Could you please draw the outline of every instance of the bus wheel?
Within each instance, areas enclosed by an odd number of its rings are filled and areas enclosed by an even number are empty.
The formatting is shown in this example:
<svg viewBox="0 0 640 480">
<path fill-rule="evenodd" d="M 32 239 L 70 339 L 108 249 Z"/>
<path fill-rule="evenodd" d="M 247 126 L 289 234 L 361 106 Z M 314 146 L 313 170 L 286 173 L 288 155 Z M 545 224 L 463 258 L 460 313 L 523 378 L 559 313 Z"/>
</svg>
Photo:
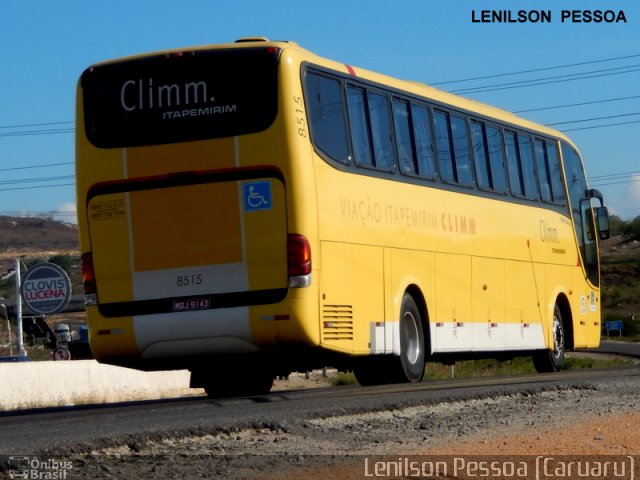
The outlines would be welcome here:
<svg viewBox="0 0 640 480">
<path fill-rule="evenodd" d="M 390 355 L 376 355 L 358 358 L 354 360 L 353 368 L 356 379 L 361 386 L 378 385 L 392 383 L 413 383 L 421 381 L 425 371 L 425 344 L 423 327 L 420 312 L 412 296 L 405 293 L 402 304 L 399 329 L 400 337 L 400 356 Z"/>
<path fill-rule="evenodd" d="M 267 368 L 263 368 L 259 365 L 254 365 L 251 367 L 247 365 L 234 368 L 228 368 L 222 371 L 216 371 L 215 375 L 208 373 L 202 386 L 209 397 L 214 398 L 261 395 L 269 393 L 272 387 L 274 376 L 271 370 Z"/>
<path fill-rule="evenodd" d="M 400 369 L 397 380 L 403 383 L 408 382 L 414 383 L 421 381 L 425 371 L 425 344 L 423 326 L 421 316 L 415 301 L 411 295 L 405 293 L 402 303 L 400 322 Z"/>
<path fill-rule="evenodd" d="M 540 373 L 551 372 L 557 372 L 561 370 L 564 364 L 565 348 L 565 334 L 561 310 L 556 303 L 554 310 L 552 333 L 553 344 L 551 349 L 543 350 L 534 353 L 533 357 L 533 361 L 536 371 Z"/>
</svg>

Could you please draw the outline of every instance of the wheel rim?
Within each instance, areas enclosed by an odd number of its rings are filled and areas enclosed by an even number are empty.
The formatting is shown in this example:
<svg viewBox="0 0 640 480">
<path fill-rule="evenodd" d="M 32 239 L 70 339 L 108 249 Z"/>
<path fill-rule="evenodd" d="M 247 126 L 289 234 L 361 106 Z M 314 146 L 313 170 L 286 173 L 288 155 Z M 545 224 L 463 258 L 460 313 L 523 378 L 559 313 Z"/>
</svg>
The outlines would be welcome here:
<svg viewBox="0 0 640 480">
<path fill-rule="evenodd" d="M 415 364 L 420 357 L 421 351 L 419 337 L 419 332 L 414 315 L 410 312 L 405 312 L 401 326 L 402 353 L 409 362 L 411 364 Z"/>
<path fill-rule="evenodd" d="M 562 325 L 560 320 L 558 316 L 554 314 L 553 319 L 553 339 L 554 343 L 553 348 L 553 356 L 556 360 L 561 356 L 564 350 L 564 333 Z"/>
</svg>

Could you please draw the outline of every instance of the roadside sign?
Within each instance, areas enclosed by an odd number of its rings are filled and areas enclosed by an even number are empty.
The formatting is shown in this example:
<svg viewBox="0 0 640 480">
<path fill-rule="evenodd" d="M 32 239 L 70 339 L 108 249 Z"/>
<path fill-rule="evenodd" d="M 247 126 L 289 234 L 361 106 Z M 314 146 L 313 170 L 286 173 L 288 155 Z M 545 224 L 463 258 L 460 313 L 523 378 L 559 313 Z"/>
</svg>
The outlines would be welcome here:
<svg viewBox="0 0 640 480">
<path fill-rule="evenodd" d="M 22 300 L 27 308 L 32 312 L 36 314 L 47 315 L 59 312 L 68 304 L 71 294 L 71 283 L 69 278 L 65 271 L 60 267 L 52 263 L 45 262 L 36 265 L 30 268 L 25 274 L 22 280 L 21 291 Z"/>
<path fill-rule="evenodd" d="M 64 348 L 60 347 L 53 351 L 52 356 L 53 360 L 60 361 L 66 361 L 71 360 L 71 356 L 69 350 L 68 350 Z"/>
</svg>

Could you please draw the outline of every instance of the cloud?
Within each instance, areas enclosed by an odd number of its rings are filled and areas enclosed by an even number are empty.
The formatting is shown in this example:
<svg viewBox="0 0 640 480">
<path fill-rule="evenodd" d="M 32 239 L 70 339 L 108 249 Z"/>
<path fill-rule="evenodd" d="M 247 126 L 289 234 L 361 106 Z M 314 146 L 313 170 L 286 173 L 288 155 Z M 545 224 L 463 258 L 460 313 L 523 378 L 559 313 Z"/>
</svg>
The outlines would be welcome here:
<svg viewBox="0 0 640 480">
<path fill-rule="evenodd" d="M 67 223 L 77 224 L 77 211 L 76 204 L 72 202 L 66 202 L 56 207 L 56 208 L 52 213 L 55 220 Z"/>
</svg>

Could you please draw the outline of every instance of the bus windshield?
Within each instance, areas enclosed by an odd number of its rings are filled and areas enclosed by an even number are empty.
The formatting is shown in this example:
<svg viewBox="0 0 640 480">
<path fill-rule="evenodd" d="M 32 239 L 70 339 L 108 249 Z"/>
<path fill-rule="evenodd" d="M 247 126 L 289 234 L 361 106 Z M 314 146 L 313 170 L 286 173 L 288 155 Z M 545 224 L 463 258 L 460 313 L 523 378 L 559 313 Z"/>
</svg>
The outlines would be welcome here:
<svg viewBox="0 0 640 480">
<path fill-rule="evenodd" d="M 209 139 L 252 133 L 264 130 L 274 121 L 277 111 L 277 69 L 278 49 L 253 48 L 175 53 L 95 66 L 85 71 L 81 79 L 85 106 L 85 126 L 87 137 L 94 146 L 101 148 L 119 148 Z"/>
</svg>

